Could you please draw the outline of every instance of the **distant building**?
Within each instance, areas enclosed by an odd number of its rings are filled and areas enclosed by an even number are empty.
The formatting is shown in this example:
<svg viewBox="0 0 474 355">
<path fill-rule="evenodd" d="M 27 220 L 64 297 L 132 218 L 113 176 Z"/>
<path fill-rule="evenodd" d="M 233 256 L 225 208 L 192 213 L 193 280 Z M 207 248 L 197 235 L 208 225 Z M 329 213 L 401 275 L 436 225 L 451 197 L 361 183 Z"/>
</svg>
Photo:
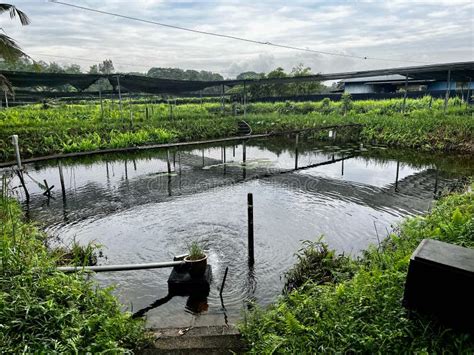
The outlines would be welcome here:
<svg viewBox="0 0 474 355">
<path fill-rule="evenodd" d="M 403 92 L 405 90 L 406 80 L 405 76 L 397 74 L 387 75 L 347 79 L 342 81 L 343 90 L 345 93 L 356 94 L 389 93 Z M 446 91 L 447 87 L 447 80 L 442 81 L 434 79 L 415 78 L 408 76 L 407 91 L 412 92 L 433 92 Z M 451 83 L 450 90 L 467 90 L 469 85 L 471 90 L 474 89 L 474 82 L 469 83 L 457 82 L 452 80 Z"/>
</svg>

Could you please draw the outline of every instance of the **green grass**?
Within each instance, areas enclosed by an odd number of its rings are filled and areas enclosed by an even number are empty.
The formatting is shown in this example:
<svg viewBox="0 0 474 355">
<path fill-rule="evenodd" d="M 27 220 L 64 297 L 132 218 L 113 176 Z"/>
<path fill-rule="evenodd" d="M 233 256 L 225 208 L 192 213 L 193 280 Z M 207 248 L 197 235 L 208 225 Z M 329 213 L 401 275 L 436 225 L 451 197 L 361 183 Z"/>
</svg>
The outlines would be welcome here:
<svg viewBox="0 0 474 355">
<path fill-rule="evenodd" d="M 0 112 L 0 161 L 12 160 L 14 155 L 9 136 L 19 134 L 21 152 L 24 157 L 122 147 L 233 136 L 237 134 L 237 121 L 243 118 L 241 105 L 227 105 L 224 113 L 219 103 L 187 104 L 174 106 L 172 115 L 168 104 L 124 104 L 123 115 L 119 112 L 117 102 L 113 105 L 107 100 L 102 118 L 99 104 L 76 105 L 65 105 L 44 109 L 39 105 L 7 109 Z M 343 104 L 324 99 L 320 102 L 301 102 L 257 103 L 249 104 L 246 119 L 256 133 L 274 132 L 333 124 L 362 123 L 365 127 L 352 139 L 359 139 L 364 142 L 419 149 L 430 151 L 443 150 L 474 152 L 474 130 L 473 109 L 467 107 L 456 98 L 451 99 L 449 111 L 444 115 L 442 100 L 431 100 L 427 97 L 420 99 L 407 99 L 406 115 L 400 114 L 402 99 L 396 99 L 379 101 L 369 100 L 352 102 L 349 111 L 345 114 Z M 131 105 L 134 118 L 129 118 Z"/>
<path fill-rule="evenodd" d="M 268 309 L 258 309 L 247 315 L 247 321 L 240 327 L 251 348 L 251 353 L 259 354 L 282 353 L 390 353 L 458 353 L 472 354 L 474 350 L 474 337 L 445 328 L 426 316 L 416 315 L 411 319 L 401 304 L 410 255 L 423 238 L 432 238 L 474 249 L 474 192 L 463 193 L 458 193 L 442 198 L 428 215 L 422 217 L 410 218 L 401 225 L 399 232 L 393 234 L 379 247 L 371 247 L 362 258 L 350 261 L 314 247 L 313 243 L 302 255 L 301 259 L 289 275 L 300 286 L 281 298 Z M 321 272 L 321 266 L 328 268 L 325 272 Z M 311 265 L 317 269 L 311 272 Z M 338 277 L 327 277 L 334 274 Z"/>
<path fill-rule="evenodd" d="M 16 202 L 6 197 L 6 190 L 4 186 L 0 200 L 0 353 L 48 353 L 59 352 L 69 353 L 102 352 L 121 353 L 138 348 L 147 343 L 143 320 L 132 319 L 131 314 L 122 312 L 122 307 L 111 293 L 111 289 L 102 289 L 82 274 L 66 274 L 55 271 L 55 266 L 63 260 L 61 255 L 45 247 L 45 237 L 34 225 L 23 222 L 21 210 Z M 80 258 L 85 256 L 76 250 Z"/>
</svg>

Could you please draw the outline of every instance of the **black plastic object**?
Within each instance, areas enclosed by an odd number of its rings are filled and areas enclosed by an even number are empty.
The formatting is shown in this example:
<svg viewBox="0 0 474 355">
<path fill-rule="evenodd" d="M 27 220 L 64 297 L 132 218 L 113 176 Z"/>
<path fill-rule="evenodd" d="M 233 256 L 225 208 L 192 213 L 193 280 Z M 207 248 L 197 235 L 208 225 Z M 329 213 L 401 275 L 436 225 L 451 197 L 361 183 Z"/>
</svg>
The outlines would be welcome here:
<svg viewBox="0 0 474 355">
<path fill-rule="evenodd" d="M 174 295 L 185 296 L 191 295 L 200 294 L 207 296 L 210 290 L 210 285 L 212 278 L 212 273 L 211 266 L 207 265 L 205 273 L 201 276 L 198 277 L 190 275 L 187 265 L 182 266 L 174 267 L 168 280 L 168 284 L 169 292 Z"/>
<path fill-rule="evenodd" d="M 474 249 L 465 248 L 431 239 L 424 239 L 417 248 L 411 258 L 405 288 L 403 304 L 408 309 L 435 316 L 440 321 L 450 327 L 474 333 Z"/>
</svg>

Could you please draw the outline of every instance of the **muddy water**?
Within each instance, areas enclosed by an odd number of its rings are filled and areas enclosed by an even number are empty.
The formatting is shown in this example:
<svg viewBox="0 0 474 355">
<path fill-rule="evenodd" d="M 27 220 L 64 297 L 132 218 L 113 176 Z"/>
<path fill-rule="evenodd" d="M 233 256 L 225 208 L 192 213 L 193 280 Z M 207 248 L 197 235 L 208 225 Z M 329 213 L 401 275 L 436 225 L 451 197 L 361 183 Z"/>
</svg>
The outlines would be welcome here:
<svg viewBox="0 0 474 355">
<path fill-rule="evenodd" d="M 101 285 L 115 285 L 117 294 L 127 309 L 135 312 L 153 304 L 162 304 L 146 311 L 148 325 L 153 327 L 182 326 L 193 324 L 218 324 L 237 321 L 250 300 L 266 306 L 281 293 L 284 274 L 292 265 L 303 240 L 314 240 L 322 236 L 324 241 L 340 252 L 356 255 L 370 244 L 386 236 L 403 217 L 423 213 L 432 205 L 434 197 L 466 176 L 474 175 L 474 161 L 470 157 L 424 155 L 416 152 L 388 150 L 382 147 L 367 147 L 323 144 L 308 140 L 301 141 L 296 155 L 293 139 L 268 139 L 246 142 L 246 163 L 242 164 L 243 144 L 221 146 L 191 147 L 170 152 L 172 174 L 167 174 L 166 151 L 153 151 L 123 155 L 108 155 L 63 161 L 67 197 L 62 199 L 58 171 L 54 162 L 29 165 L 27 181 L 31 196 L 30 203 L 22 202 L 28 217 L 40 223 L 54 239 L 52 243 L 67 244 L 75 240 L 84 244 L 91 241 L 101 244 L 104 257 L 99 259 L 100 264 L 115 264 L 169 261 L 176 255 L 185 253 L 188 244 L 193 240 L 201 241 L 208 253 L 213 277 L 208 298 L 168 297 L 167 282 L 171 269 L 102 273 L 94 276 Z M 249 269 L 247 261 L 247 195 L 250 191 L 254 196 L 255 242 L 255 266 Z M 38 185 L 44 179 L 54 186 L 52 199 L 47 199 Z M 226 266 L 230 269 L 221 302 L 219 288 Z M 21 188 L 15 192 L 22 199 Z"/>
</svg>

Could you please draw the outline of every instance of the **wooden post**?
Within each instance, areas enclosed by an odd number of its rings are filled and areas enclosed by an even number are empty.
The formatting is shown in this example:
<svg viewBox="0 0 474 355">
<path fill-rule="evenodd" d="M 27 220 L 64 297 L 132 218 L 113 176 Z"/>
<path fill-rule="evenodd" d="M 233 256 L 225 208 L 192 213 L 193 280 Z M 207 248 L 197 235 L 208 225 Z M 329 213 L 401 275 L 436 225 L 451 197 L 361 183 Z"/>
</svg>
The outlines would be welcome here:
<svg viewBox="0 0 474 355">
<path fill-rule="evenodd" d="M 125 179 L 128 180 L 128 162 L 126 158 L 124 162 L 125 174 Z"/>
<path fill-rule="evenodd" d="M 182 172 L 181 165 L 181 155 L 179 149 L 178 151 L 178 160 L 179 172 L 180 176 Z"/>
<path fill-rule="evenodd" d="M 51 196 L 51 191 L 54 187 L 54 185 L 53 185 L 50 187 L 49 187 L 47 182 L 45 178 L 44 181 L 43 179 L 44 185 L 46 189 L 43 194 L 44 195 L 48 197 L 49 199 Z"/>
<path fill-rule="evenodd" d="M 446 94 L 445 95 L 444 110 L 445 114 L 447 109 L 448 107 L 448 103 L 450 94 L 451 82 L 450 84 L 451 78 L 451 71 L 449 68 L 447 78 Z"/>
<path fill-rule="evenodd" d="M 205 166 L 205 162 L 204 149 L 202 149 L 202 166 L 204 167 Z"/>
<path fill-rule="evenodd" d="M 147 105 L 145 108 L 145 113 L 146 119 L 148 122 L 149 116 L 149 110 Z"/>
<path fill-rule="evenodd" d="M 228 272 L 229 267 L 226 267 L 223 279 L 221 285 L 219 294 L 222 300 L 222 295 L 226 280 Z"/>
<path fill-rule="evenodd" d="M 5 97 L 5 105 L 8 110 L 9 107 L 8 96 L 6 91 L 4 91 Z"/>
<path fill-rule="evenodd" d="M 173 107 L 171 103 L 170 104 L 170 100 L 168 100 L 169 107 L 170 119 L 173 119 Z"/>
<path fill-rule="evenodd" d="M 298 168 L 298 150 L 299 138 L 299 134 L 296 134 L 295 143 L 295 170 L 299 169 Z"/>
<path fill-rule="evenodd" d="M 104 112 L 103 101 L 102 99 L 101 90 L 99 86 L 99 98 L 100 102 L 101 114 L 101 118 L 103 121 L 104 117 Z"/>
<path fill-rule="evenodd" d="M 225 146 L 221 149 L 223 149 L 223 163 L 226 164 L 226 148 Z"/>
<path fill-rule="evenodd" d="M 233 146 L 233 156 L 235 159 L 235 148 L 236 148 L 234 144 Z"/>
<path fill-rule="evenodd" d="M 120 116 L 123 122 L 123 111 L 122 100 L 121 89 L 120 85 L 119 76 L 116 77 L 117 81 L 117 85 L 118 89 L 119 100 Z"/>
<path fill-rule="evenodd" d="M 171 172 L 171 168 L 170 157 L 169 149 L 167 149 L 167 166 L 168 174 L 172 173 Z"/>
<path fill-rule="evenodd" d="M 26 199 L 28 203 L 30 197 L 29 193 L 27 189 L 26 184 L 24 180 L 23 173 L 21 170 L 16 170 L 16 172 L 20 180 L 20 182 L 24 190 Z"/>
<path fill-rule="evenodd" d="M 401 162 L 397 161 L 396 173 L 395 190 L 397 193 L 398 191 L 398 185 L 399 173 L 400 163 Z"/>
<path fill-rule="evenodd" d="M 246 118 L 247 104 L 247 96 L 246 87 L 246 83 L 244 80 L 244 95 L 243 99 L 244 103 L 243 107 L 244 113 L 244 119 Z"/>
<path fill-rule="evenodd" d="M 243 164 L 247 163 L 246 162 L 246 141 L 244 140 L 242 144 L 243 153 L 242 151 L 243 157 Z"/>
<path fill-rule="evenodd" d="M 472 79 L 470 77 L 469 80 L 467 91 L 466 105 L 468 106 L 470 103 L 471 87 L 472 83 Z"/>
<path fill-rule="evenodd" d="M 61 160 L 58 160 L 58 166 L 60 181 L 62 193 L 63 199 L 64 201 L 66 198 L 66 192 L 64 180 L 62 165 Z"/>
<path fill-rule="evenodd" d="M 15 155 L 17 163 L 17 166 L 19 170 L 22 170 L 22 166 L 20 152 L 19 148 L 18 135 L 12 135 L 12 142 L 14 147 Z"/>
<path fill-rule="evenodd" d="M 248 193 L 247 199 L 248 209 L 248 259 L 249 265 L 253 265 L 254 263 L 254 230 L 253 209 L 253 195 L 252 193 Z"/>
<path fill-rule="evenodd" d="M 406 103 L 408 87 L 408 76 L 406 73 L 405 78 L 405 89 L 403 101 L 402 108 L 402 112 L 404 115 L 406 107 Z"/>
<path fill-rule="evenodd" d="M 341 164 L 342 162 L 341 169 L 341 176 L 344 176 L 344 155 L 342 155 L 342 157 Z"/>
<path fill-rule="evenodd" d="M 109 167 L 107 159 L 106 162 L 106 176 L 108 181 L 110 177 L 109 172 Z"/>
</svg>

